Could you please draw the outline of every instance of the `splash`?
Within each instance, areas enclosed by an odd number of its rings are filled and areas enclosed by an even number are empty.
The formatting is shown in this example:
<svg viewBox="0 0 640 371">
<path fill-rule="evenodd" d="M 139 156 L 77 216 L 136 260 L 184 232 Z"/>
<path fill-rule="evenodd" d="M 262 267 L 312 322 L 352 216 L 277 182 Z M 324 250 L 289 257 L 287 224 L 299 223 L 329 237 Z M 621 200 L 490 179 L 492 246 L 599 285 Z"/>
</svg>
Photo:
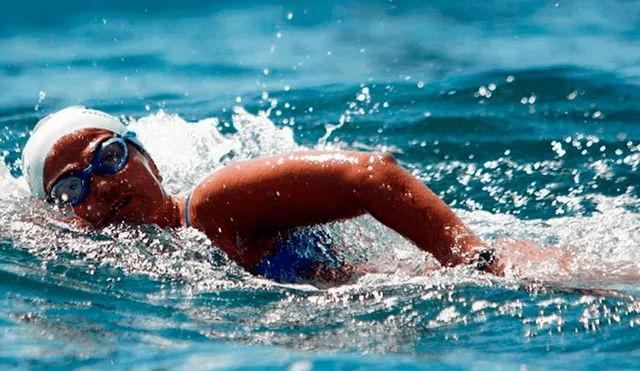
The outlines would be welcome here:
<svg viewBox="0 0 640 371">
<path fill-rule="evenodd" d="M 141 276 L 173 283 L 185 290 L 198 292 L 236 285 L 267 286 L 276 284 L 251 277 L 227 258 L 200 233 L 194 230 L 160 230 L 156 228 L 114 225 L 98 232 L 79 231 L 58 221 L 62 213 L 36 201 L 23 202 L 28 194 L 24 180 L 11 177 L 7 169 L 1 168 L 0 180 L 4 189 L 11 190 L 0 195 L 3 205 L 1 233 L 17 247 L 25 249 L 43 261 L 44 266 L 53 262 L 81 267 L 88 272 L 105 271 L 107 275 L 119 274 Z M 502 281 L 501 285 L 514 284 L 513 278 L 524 278 L 534 281 L 543 281 L 551 275 L 571 280 L 585 272 L 597 270 L 599 274 L 589 276 L 593 280 L 607 276 L 633 277 L 632 272 L 637 269 L 639 237 L 636 227 L 640 221 L 634 210 L 640 206 L 638 199 L 628 193 L 620 197 L 590 196 L 590 201 L 597 205 L 597 213 L 546 220 L 523 221 L 513 215 L 495 214 L 479 210 L 457 210 L 462 218 L 478 233 L 492 244 L 498 244 L 504 236 L 535 242 L 541 246 L 555 245 L 572 252 L 574 259 L 569 274 L 557 266 L 540 264 L 522 265 L 516 276 Z M 219 121 L 213 117 L 191 124 L 177 115 L 160 111 L 129 123 L 158 165 L 168 191 L 177 193 L 191 188 L 204 177 L 234 161 L 256 158 L 306 148 L 295 143 L 292 128 L 275 126 L 266 113 L 254 116 L 241 108 L 235 108 L 232 120 L 233 134 L 221 134 Z M 404 284 L 423 277 L 421 283 L 438 281 L 445 277 L 450 284 L 468 282 L 469 276 L 477 283 L 478 276 L 464 269 L 453 270 L 456 274 L 432 273 L 439 266 L 432 257 L 420 251 L 405 239 L 367 216 L 350 221 L 330 224 L 325 228 L 345 252 L 347 259 L 360 265 L 364 273 L 356 287 L 372 287 Z M 458 162 L 433 165 L 419 171 L 418 176 L 431 182 L 456 173 L 460 183 L 465 184 L 476 179 L 485 182 L 501 174 L 490 173 L 501 166 L 527 172 L 527 166 L 504 160 L 498 160 L 498 165 L 485 164 L 483 173 L 475 164 Z M 548 162 L 534 166 L 540 171 L 554 171 L 559 168 L 556 162 Z M 319 141 L 316 148 L 327 148 L 326 139 L 331 133 L 331 126 Z M 522 202 L 529 202 L 531 198 L 523 197 Z M 530 197 L 540 197 L 537 192 Z"/>
<path fill-rule="evenodd" d="M 191 124 L 175 114 L 170 114 L 160 111 L 155 114 L 131 121 L 130 125 L 137 134 L 158 165 L 164 180 L 163 184 L 169 191 L 175 193 L 186 190 L 194 186 L 205 177 L 233 161 L 245 160 L 300 149 L 294 140 L 292 131 L 289 127 L 277 128 L 264 113 L 258 116 L 250 114 L 240 107 L 235 107 L 231 126 L 236 132 L 232 135 L 224 135 L 220 132 L 218 119 L 210 118 Z"/>
<path fill-rule="evenodd" d="M 274 283 L 252 277 L 232 262 L 201 233 L 193 229 L 183 230 L 163 230 L 150 226 L 135 227 L 122 224 L 112 225 L 99 231 L 78 230 L 60 221 L 66 210 L 59 210 L 36 200 L 30 200 L 24 179 L 12 177 L 6 168 L 2 168 L 1 184 L 12 192 L 5 192 L 0 199 L 5 206 L 0 214 L 2 220 L 0 233 L 16 247 L 24 250 L 41 260 L 41 267 L 69 266 L 83 271 L 91 276 L 108 276 L 110 280 L 120 280 L 124 276 L 143 276 L 156 281 L 174 284 L 189 292 L 211 291 L 223 287 L 249 284 L 253 287 L 270 286 Z M 160 111 L 129 123 L 156 162 L 163 177 L 165 187 L 172 192 L 180 192 L 190 188 L 207 175 L 234 161 L 254 158 L 305 148 L 295 143 L 291 128 L 277 128 L 266 115 L 252 115 L 241 108 L 236 108 L 232 121 L 234 134 L 223 135 L 218 128 L 218 119 L 207 119 L 192 124 L 177 116 Z M 397 248 L 411 245 L 393 233 L 384 233 L 369 217 L 348 223 L 336 223 L 327 227 L 334 239 L 348 250 L 349 260 L 361 262 L 368 260 L 365 251 L 375 251 L 375 246 L 386 243 Z M 82 281 L 75 280 L 72 285 L 82 285 Z"/>
<path fill-rule="evenodd" d="M 617 197 L 573 194 L 578 203 L 587 196 L 598 211 L 559 218 L 523 220 L 514 215 L 467 207 L 454 209 L 476 232 L 496 247 L 505 236 L 532 241 L 540 246 L 555 245 L 575 253 L 576 259 L 568 275 L 553 265 L 530 264 L 514 274 L 500 279 L 468 268 L 440 269 L 438 263 L 406 240 L 368 216 L 324 227 L 334 242 L 341 245 L 348 261 L 359 263 L 362 275 L 355 282 L 332 288 L 280 284 L 249 275 L 195 229 L 159 229 L 153 226 L 112 225 L 99 231 L 82 231 L 60 222 L 63 212 L 29 199 L 25 181 L 13 178 L 4 167 L 0 176 L 0 185 L 8 191 L 0 195 L 0 273 L 10 285 L 41 285 L 64 298 L 55 303 L 22 304 L 16 304 L 11 316 L 17 321 L 33 323 L 38 332 L 74 345 L 69 353 L 93 343 L 93 355 L 100 355 L 107 341 L 93 331 L 107 325 L 139 343 L 159 343 L 179 348 L 180 342 L 171 335 L 179 328 L 181 336 L 231 341 L 235 343 L 276 345 L 305 350 L 346 350 L 369 354 L 400 353 L 440 357 L 431 350 L 471 337 L 484 353 L 498 342 L 495 329 L 511 328 L 511 338 L 517 348 L 534 345 L 562 344 L 569 336 L 601 333 L 638 326 L 640 307 L 629 296 L 637 282 L 627 273 L 637 269 L 638 221 L 638 199 L 632 192 Z M 291 129 L 276 126 L 266 115 L 253 115 L 237 108 L 232 119 L 233 133 L 223 135 L 215 118 L 192 123 L 161 111 L 131 123 L 162 172 L 165 185 L 171 192 L 184 192 L 208 174 L 232 162 L 304 148 L 294 141 Z M 499 165 L 480 172 L 476 163 L 450 162 L 453 171 L 440 164 L 429 167 L 412 164 L 414 174 L 431 182 L 451 177 L 470 184 L 479 179 L 492 184 L 505 172 L 524 171 L 535 167 L 508 160 L 498 160 Z M 86 318 L 79 330 L 75 325 L 77 308 L 89 308 Z M 555 171 L 562 167 L 554 162 L 540 164 L 535 171 Z M 536 194 L 521 194 L 522 204 L 535 203 Z M 333 141 L 335 148 L 351 147 L 350 143 Z M 34 336 L 22 331 L 16 339 L 29 339 Z M 597 269 L 613 265 L 618 271 Z M 320 141 L 314 148 L 330 148 Z M 57 313 L 70 313 L 72 320 Z M 506 197 L 497 190 L 494 197 Z"/>
</svg>

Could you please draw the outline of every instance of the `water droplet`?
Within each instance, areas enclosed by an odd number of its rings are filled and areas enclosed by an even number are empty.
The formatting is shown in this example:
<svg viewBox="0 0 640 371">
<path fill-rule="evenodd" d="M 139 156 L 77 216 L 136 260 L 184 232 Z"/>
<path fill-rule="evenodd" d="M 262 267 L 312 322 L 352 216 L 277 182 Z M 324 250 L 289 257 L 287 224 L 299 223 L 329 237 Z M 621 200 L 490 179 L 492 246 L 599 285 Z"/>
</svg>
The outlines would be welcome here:
<svg viewBox="0 0 640 371">
<path fill-rule="evenodd" d="M 34 108 L 36 112 L 37 110 L 38 112 L 39 108 L 40 104 L 43 102 L 46 96 L 46 94 L 44 91 L 40 91 L 38 101 Z"/>
</svg>

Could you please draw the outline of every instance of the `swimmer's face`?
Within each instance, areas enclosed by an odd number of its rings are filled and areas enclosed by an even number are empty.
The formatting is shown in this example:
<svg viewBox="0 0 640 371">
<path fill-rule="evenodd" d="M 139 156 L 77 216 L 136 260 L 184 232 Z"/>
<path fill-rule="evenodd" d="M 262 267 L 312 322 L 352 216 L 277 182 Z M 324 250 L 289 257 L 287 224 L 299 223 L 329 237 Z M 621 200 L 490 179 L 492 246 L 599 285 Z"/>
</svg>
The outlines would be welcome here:
<svg viewBox="0 0 640 371">
<path fill-rule="evenodd" d="M 89 181 L 89 191 L 87 199 L 72 208 L 76 215 L 95 225 L 102 225 L 116 221 L 125 221 L 137 223 L 159 223 L 166 209 L 168 196 L 161 185 L 161 179 L 153 161 L 133 144 L 127 141 L 129 157 L 123 168 L 115 174 L 108 174 L 93 172 Z M 45 190 L 48 195 L 57 181 L 71 172 L 82 170 L 90 164 L 97 150 L 103 142 L 115 136 L 110 131 L 99 129 L 84 129 L 62 137 L 54 146 L 47 156 L 44 168 L 44 180 Z"/>
</svg>

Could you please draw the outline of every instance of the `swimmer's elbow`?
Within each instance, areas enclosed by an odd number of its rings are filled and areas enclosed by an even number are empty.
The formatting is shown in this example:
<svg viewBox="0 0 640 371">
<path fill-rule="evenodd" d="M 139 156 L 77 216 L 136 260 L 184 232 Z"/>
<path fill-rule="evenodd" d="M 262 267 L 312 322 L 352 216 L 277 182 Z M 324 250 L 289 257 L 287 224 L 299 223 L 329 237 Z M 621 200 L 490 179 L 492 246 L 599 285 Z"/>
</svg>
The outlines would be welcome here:
<svg viewBox="0 0 640 371">
<path fill-rule="evenodd" d="M 369 185 L 378 185 L 384 182 L 391 180 L 397 172 L 399 165 L 396 159 L 391 153 L 385 152 L 372 152 L 368 153 L 360 153 L 357 166 L 351 169 L 350 175 L 350 181 L 356 185 L 367 187 Z"/>
<path fill-rule="evenodd" d="M 394 155 L 388 152 L 382 152 L 377 154 L 380 158 L 380 162 L 385 165 L 390 165 L 395 166 L 399 165 Z"/>
</svg>

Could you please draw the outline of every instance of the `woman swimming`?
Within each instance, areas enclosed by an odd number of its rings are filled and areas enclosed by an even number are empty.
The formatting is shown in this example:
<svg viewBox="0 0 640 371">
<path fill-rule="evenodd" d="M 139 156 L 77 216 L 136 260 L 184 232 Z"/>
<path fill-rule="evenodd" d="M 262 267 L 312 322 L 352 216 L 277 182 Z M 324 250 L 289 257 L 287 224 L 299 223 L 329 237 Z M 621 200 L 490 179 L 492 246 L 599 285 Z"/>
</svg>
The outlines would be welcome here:
<svg viewBox="0 0 640 371">
<path fill-rule="evenodd" d="M 367 213 L 413 242 L 419 248 L 431 254 L 444 266 L 471 265 L 480 270 L 502 275 L 504 267 L 493 251 L 466 226 L 443 201 L 421 182 L 399 166 L 392 156 L 386 153 L 303 151 L 235 163 L 210 175 L 188 192 L 180 195 L 170 195 L 165 192 L 158 169 L 142 145 L 121 121 L 103 112 L 75 106 L 62 110 L 41 120 L 35 128 L 23 151 L 23 170 L 33 195 L 52 203 L 72 207 L 78 221 L 97 227 L 116 221 L 172 227 L 192 227 L 204 232 L 213 243 L 249 272 L 282 281 L 318 279 L 339 280 L 349 275 L 352 269 L 341 265 L 339 257 L 325 236 L 319 233 L 309 237 L 313 246 L 326 246 L 314 254 L 324 257 L 315 259 L 298 254 L 301 243 L 295 236 L 295 229 L 356 217 Z"/>
</svg>

